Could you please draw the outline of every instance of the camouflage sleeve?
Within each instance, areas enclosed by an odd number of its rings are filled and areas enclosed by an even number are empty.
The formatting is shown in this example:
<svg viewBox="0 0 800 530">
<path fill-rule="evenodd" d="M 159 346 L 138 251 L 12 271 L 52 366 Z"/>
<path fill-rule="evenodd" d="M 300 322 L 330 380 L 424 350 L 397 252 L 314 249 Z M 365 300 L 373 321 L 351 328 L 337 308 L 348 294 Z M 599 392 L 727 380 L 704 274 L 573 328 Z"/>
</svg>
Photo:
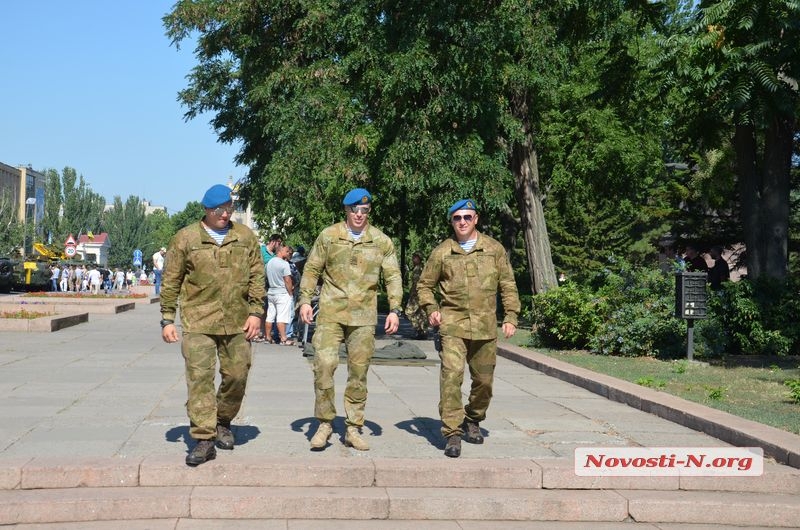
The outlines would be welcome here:
<svg viewBox="0 0 800 530">
<path fill-rule="evenodd" d="M 417 293 L 420 307 L 424 309 L 427 316 L 434 312 L 439 311 L 439 307 L 434 295 L 434 290 L 438 284 L 440 278 L 442 265 L 441 256 L 437 248 L 431 254 L 419 278 L 417 285 Z"/>
<path fill-rule="evenodd" d="M 503 323 L 510 323 L 518 327 L 518 316 L 521 306 L 517 288 L 514 277 L 513 270 L 511 266 L 507 255 L 504 248 L 502 252 L 498 254 L 497 264 L 499 275 L 499 287 L 504 313 Z"/>
<path fill-rule="evenodd" d="M 162 319 L 175 320 L 176 316 L 178 298 L 186 271 L 186 258 L 185 245 L 182 244 L 181 231 L 172 238 L 169 244 L 165 259 L 165 265 L 162 274 L 162 280 L 160 296 L 160 307 Z"/>
<path fill-rule="evenodd" d="M 403 295 L 402 278 L 401 272 L 392 241 L 386 236 L 387 243 L 383 255 L 383 261 L 381 266 L 389 303 L 390 310 L 402 310 L 402 299 Z"/>
<path fill-rule="evenodd" d="M 264 312 L 264 299 L 266 295 L 263 260 L 260 247 L 256 239 L 254 237 L 251 247 L 250 245 L 249 262 L 250 273 L 248 285 L 248 296 L 249 314 L 252 315 L 262 316 Z"/>
<path fill-rule="evenodd" d="M 324 269 L 327 258 L 327 247 L 323 232 L 316 239 L 308 256 L 303 272 L 300 283 L 299 299 L 297 303 L 298 307 L 307 304 L 311 305 L 311 301 L 314 294 L 319 279 Z"/>
</svg>

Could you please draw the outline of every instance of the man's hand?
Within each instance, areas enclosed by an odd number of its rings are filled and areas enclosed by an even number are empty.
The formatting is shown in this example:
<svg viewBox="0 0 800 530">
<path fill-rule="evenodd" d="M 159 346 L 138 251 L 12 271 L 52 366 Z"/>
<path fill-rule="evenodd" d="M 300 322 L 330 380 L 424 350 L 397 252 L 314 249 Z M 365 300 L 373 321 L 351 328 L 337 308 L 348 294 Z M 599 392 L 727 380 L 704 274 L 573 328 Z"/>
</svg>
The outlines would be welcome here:
<svg viewBox="0 0 800 530">
<path fill-rule="evenodd" d="M 309 304 L 301 304 L 299 311 L 299 315 L 302 321 L 306 324 L 311 324 L 313 321 L 313 307 Z"/>
<path fill-rule="evenodd" d="M 502 327 L 503 333 L 506 339 L 507 339 L 514 335 L 516 331 L 516 326 L 513 324 L 507 322 L 502 324 Z"/>
<path fill-rule="evenodd" d="M 386 318 L 385 323 L 385 332 L 390 335 L 395 333 L 399 328 L 399 317 L 396 313 L 390 312 Z"/>
<path fill-rule="evenodd" d="M 249 315 L 242 329 L 245 333 L 246 338 L 248 341 L 254 339 L 259 335 L 261 326 L 261 319 L 259 316 Z"/>
<path fill-rule="evenodd" d="M 162 328 L 162 340 L 165 342 L 170 343 L 179 342 L 179 336 L 175 324 L 168 324 Z"/>
<path fill-rule="evenodd" d="M 429 323 L 432 327 L 436 327 L 440 326 L 441 322 L 441 314 L 439 311 L 435 311 L 429 315 Z"/>
</svg>

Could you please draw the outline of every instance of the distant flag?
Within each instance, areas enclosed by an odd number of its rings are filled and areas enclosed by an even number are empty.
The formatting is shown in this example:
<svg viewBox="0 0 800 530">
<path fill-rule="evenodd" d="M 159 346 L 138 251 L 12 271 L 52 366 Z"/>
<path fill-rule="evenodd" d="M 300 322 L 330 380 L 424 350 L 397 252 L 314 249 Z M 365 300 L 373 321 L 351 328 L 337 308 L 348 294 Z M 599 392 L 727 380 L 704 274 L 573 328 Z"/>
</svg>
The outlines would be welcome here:
<svg viewBox="0 0 800 530">
<path fill-rule="evenodd" d="M 90 239 L 94 239 L 95 236 L 91 230 L 88 230 L 87 233 L 87 237 Z"/>
</svg>

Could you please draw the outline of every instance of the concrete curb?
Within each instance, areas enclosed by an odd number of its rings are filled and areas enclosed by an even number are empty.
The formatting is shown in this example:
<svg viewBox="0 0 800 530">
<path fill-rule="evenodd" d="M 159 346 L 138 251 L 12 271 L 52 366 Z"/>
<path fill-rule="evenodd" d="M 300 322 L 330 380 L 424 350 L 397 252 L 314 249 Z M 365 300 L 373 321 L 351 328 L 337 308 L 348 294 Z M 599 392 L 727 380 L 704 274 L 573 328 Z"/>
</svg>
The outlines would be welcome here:
<svg viewBox="0 0 800 530">
<path fill-rule="evenodd" d="M 704 433 L 739 447 L 759 446 L 763 448 L 765 456 L 773 458 L 776 462 L 800 469 L 800 436 L 661 392 L 566 363 L 531 350 L 501 342 L 498 346 L 498 355 L 539 371 L 547 375 L 578 386 L 609 399 Z"/>
</svg>

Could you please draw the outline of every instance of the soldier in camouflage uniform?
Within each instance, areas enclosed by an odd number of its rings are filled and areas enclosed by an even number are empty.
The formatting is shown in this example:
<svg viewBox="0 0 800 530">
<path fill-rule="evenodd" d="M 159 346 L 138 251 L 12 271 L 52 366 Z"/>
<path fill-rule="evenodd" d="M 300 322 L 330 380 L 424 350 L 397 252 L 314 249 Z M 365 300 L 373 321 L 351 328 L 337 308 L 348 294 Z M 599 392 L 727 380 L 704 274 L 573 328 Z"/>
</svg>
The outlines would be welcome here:
<svg viewBox="0 0 800 530">
<path fill-rule="evenodd" d="M 230 188 L 217 184 L 208 190 L 201 201 L 206 210 L 203 219 L 182 229 L 172 238 L 167 251 L 161 289 L 162 339 L 170 344 L 180 339 L 174 322 L 179 299 L 183 340 L 181 349 L 185 362 L 185 374 L 188 391 L 187 409 L 190 422 L 190 436 L 199 441 L 186 458 L 186 464 L 194 466 L 216 457 L 215 446 L 232 451 L 235 441 L 229 426 L 241 407 L 251 362 L 251 340 L 258 335 L 263 311 L 264 287 L 264 269 L 257 237 L 248 227 L 229 221 L 233 210 Z M 215 373 L 218 358 L 221 377 L 220 388 L 215 393 Z"/>
<path fill-rule="evenodd" d="M 381 275 L 385 283 L 391 311 L 386 319 L 385 332 L 390 335 L 397 331 L 402 300 L 402 279 L 393 244 L 390 238 L 367 222 L 373 198 L 366 189 L 356 188 L 347 193 L 343 200 L 346 219 L 323 230 L 316 240 L 306 262 L 300 285 L 299 310 L 301 319 L 306 323 L 311 323 L 313 319 L 311 300 L 319 279 L 322 279 L 316 329 L 311 342 L 316 352 L 313 363 L 315 396 L 315 415 L 320 424 L 310 443 L 313 450 L 325 448 L 333 430 L 331 423 L 336 415 L 334 400 L 334 374 L 339 362 L 339 346 L 343 341 L 347 347 L 348 379 L 344 394 L 346 425 L 345 444 L 358 450 L 368 450 L 370 445 L 360 436 L 367 396 L 367 374 L 374 349 L 374 337 L 377 320 L 377 291 Z"/>
<path fill-rule="evenodd" d="M 515 334 L 520 304 L 512 270 L 504 248 L 499 242 L 477 231 L 478 216 L 475 204 L 470 198 L 456 202 L 448 211 L 456 235 L 435 248 L 427 262 L 418 283 L 419 304 L 425 309 L 431 325 L 440 327 L 442 349 L 441 356 L 439 410 L 442 422 L 441 432 L 446 439 L 445 456 L 460 457 L 462 434 L 469 443 L 483 444 L 479 423 L 484 420 L 492 396 L 493 376 L 496 360 L 497 326 L 497 294 L 499 289 L 505 314 L 502 324 L 503 335 L 508 338 Z M 465 361 L 469 368 L 472 383 L 467 405 L 463 408 L 461 389 L 464 376 Z M 434 291 L 438 286 L 441 302 L 436 302 Z"/>
<path fill-rule="evenodd" d="M 405 312 L 407 318 L 412 325 L 416 334 L 415 338 L 419 339 L 423 339 L 427 338 L 427 333 L 428 321 L 424 310 L 420 307 L 417 292 L 417 284 L 422 272 L 422 258 L 419 252 L 415 252 L 412 256 L 412 265 L 409 295 L 406 305 Z"/>
</svg>

